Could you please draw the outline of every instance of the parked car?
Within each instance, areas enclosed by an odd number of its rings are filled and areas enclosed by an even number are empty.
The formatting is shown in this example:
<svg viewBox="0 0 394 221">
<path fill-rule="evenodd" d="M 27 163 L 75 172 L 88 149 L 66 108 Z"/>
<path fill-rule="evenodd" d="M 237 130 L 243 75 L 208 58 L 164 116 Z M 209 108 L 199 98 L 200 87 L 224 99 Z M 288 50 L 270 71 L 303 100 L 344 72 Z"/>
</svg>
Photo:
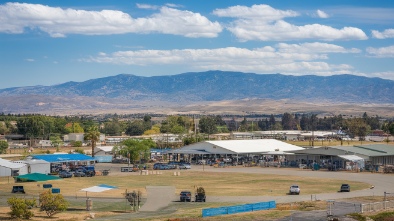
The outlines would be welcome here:
<svg viewBox="0 0 394 221">
<path fill-rule="evenodd" d="M 73 176 L 72 173 L 64 170 L 62 171 L 60 171 L 58 175 L 59 175 L 60 178 L 71 178 Z"/>
<path fill-rule="evenodd" d="M 74 177 L 84 177 L 87 175 L 82 171 L 84 170 L 76 170 L 74 173 Z"/>
<path fill-rule="evenodd" d="M 24 194 L 25 193 L 24 188 L 24 186 L 13 186 L 13 188 L 11 192 L 14 193 L 23 193 Z"/>
<path fill-rule="evenodd" d="M 350 192 L 350 185 L 348 184 L 342 184 L 340 190 L 340 192 Z"/>
<path fill-rule="evenodd" d="M 294 184 L 290 186 L 289 193 L 291 195 L 295 194 L 298 195 L 300 194 L 300 189 L 298 185 L 294 185 Z"/>
<path fill-rule="evenodd" d="M 172 169 L 166 164 L 155 164 L 153 169 L 158 170 L 167 170 Z"/>
<path fill-rule="evenodd" d="M 186 163 L 185 164 L 181 164 L 178 166 L 180 170 L 181 169 L 191 169 L 191 165 Z"/>
<path fill-rule="evenodd" d="M 180 194 L 180 201 L 182 202 L 187 202 L 185 201 L 190 202 L 191 202 L 192 195 L 190 191 L 182 191 Z"/>
</svg>

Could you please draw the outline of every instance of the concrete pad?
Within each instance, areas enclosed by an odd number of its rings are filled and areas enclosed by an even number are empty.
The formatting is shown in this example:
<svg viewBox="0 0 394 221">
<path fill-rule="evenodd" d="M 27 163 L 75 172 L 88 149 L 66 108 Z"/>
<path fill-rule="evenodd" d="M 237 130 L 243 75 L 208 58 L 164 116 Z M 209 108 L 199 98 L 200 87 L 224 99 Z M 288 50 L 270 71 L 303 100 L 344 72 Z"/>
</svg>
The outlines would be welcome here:
<svg viewBox="0 0 394 221">
<path fill-rule="evenodd" d="M 147 193 L 147 200 L 145 204 L 141 207 L 139 211 L 157 211 L 161 208 L 168 206 L 171 202 L 177 200 L 177 196 L 175 192 L 175 187 L 173 186 L 148 186 L 146 187 Z"/>
</svg>

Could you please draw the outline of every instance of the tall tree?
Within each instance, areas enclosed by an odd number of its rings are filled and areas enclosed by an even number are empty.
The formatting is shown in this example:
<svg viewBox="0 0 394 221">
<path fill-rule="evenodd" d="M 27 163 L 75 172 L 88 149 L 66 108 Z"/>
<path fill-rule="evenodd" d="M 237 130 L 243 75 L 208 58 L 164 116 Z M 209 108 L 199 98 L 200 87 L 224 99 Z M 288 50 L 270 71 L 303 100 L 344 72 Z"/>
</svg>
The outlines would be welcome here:
<svg viewBox="0 0 394 221">
<path fill-rule="evenodd" d="M 273 114 L 270 115 L 269 124 L 269 129 L 272 129 L 270 130 L 274 129 L 276 122 L 275 118 Z"/>
<path fill-rule="evenodd" d="M 87 133 L 85 133 L 84 138 L 84 140 L 89 140 L 91 142 L 92 152 L 92 157 L 94 157 L 94 150 L 96 146 L 96 144 L 100 139 L 100 133 L 97 127 L 95 126 L 93 126 L 88 129 Z"/>
<path fill-rule="evenodd" d="M 143 134 L 145 130 L 144 129 L 143 121 L 140 120 L 136 120 L 132 122 L 129 122 L 126 128 L 125 134 L 132 136 L 138 136 Z"/>
<path fill-rule="evenodd" d="M 295 120 L 292 114 L 289 113 L 287 112 L 283 114 L 281 121 L 282 126 L 283 130 L 292 130 L 297 129 L 297 125 Z"/>
<path fill-rule="evenodd" d="M 217 132 L 216 122 L 215 117 L 209 116 L 202 116 L 199 122 L 199 128 L 201 133 L 209 134 L 208 135 L 208 139 L 209 137 L 209 135 L 213 134 Z"/>
<path fill-rule="evenodd" d="M 156 143 L 152 140 L 151 139 L 147 140 L 132 139 L 123 140 L 121 144 L 114 147 L 113 151 L 116 152 L 121 153 L 119 154 L 123 156 L 129 158 L 132 163 L 136 162 L 139 158 L 141 161 L 141 158 L 147 159 L 148 156 L 150 152 L 150 148 L 152 148 L 156 147 Z"/>
</svg>

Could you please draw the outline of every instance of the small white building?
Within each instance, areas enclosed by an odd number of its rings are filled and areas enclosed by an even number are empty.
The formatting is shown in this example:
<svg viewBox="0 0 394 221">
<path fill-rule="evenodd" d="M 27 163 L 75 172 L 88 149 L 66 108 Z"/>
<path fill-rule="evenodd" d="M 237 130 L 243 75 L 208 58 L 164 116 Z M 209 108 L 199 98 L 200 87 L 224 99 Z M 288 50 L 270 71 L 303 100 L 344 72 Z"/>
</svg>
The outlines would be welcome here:
<svg viewBox="0 0 394 221">
<path fill-rule="evenodd" d="M 79 141 L 84 142 L 84 133 L 69 133 L 71 134 L 64 135 L 64 142 Z"/>
<path fill-rule="evenodd" d="M 15 163 L 11 161 L 0 158 L 0 177 L 12 176 L 16 176 L 23 175 L 28 173 L 28 165 L 23 163 Z"/>
<path fill-rule="evenodd" d="M 16 161 L 13 162 L 16 163 L 26 164 L 28 169 L 28 173 L 36 173 L 49 174 L 50 172 L 50 163 L 44 160 L 32 159 L 28 157 L 26 160 Z"/>
<path fill-rule="evenodd" d="M 39 144 L 40 147 L 51 147 L 52 146 L 52 142 L 49 140 L 40 140 L 38 144 Z"/>
</svg>

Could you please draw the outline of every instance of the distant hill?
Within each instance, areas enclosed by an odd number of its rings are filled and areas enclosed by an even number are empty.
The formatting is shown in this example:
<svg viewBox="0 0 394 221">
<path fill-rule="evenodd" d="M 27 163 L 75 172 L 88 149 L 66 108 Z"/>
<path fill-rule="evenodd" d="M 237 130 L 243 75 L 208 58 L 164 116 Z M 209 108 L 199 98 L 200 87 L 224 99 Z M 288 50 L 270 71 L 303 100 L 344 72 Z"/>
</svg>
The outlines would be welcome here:
<svg viewBox="0 0 394 221">
<path fill-rule="evenodd" d="M 278 74 L 259 74 L 235 72 L 213 71 L 189 73 L 167 76 L 144 77 L 124 74 L 80 82 L 69 82 L 52 86 L 35 86 L 0 89 L 0 107 L 0 111 L 11 111 L 18 106 L 23 105 L 22 109 L 29 110 L 29 106 L 40 106 L 38 100 L 33 104 L 24 104 L 21 100 L 28 97 L 44 98 L 44 103 L 52 101 L 50 108 L 59 108 L 54 104 L 60 100 L 74 102 L 75 107 L 85 108 L 87 102 L 96 101 L 90 108 L 101 107 L 97 102 L 105 102 L 110 104 L 112 99 L 114 105 L 121 104 L 120 100 L 125 101 L 154 102 L 169 102 L 181 105 L 196 102 L 253 99 L 266 99 L 277 100 L 286 99 L 313 102 L 333 102 L 394 104 L 394 81 L 377 78 L 370 78 L 351 75 L 317 76 L 313 75 L 299 76 L 293 76 Z M 12 102 L 22 102 L 13 106 Z"/>
</svg>

